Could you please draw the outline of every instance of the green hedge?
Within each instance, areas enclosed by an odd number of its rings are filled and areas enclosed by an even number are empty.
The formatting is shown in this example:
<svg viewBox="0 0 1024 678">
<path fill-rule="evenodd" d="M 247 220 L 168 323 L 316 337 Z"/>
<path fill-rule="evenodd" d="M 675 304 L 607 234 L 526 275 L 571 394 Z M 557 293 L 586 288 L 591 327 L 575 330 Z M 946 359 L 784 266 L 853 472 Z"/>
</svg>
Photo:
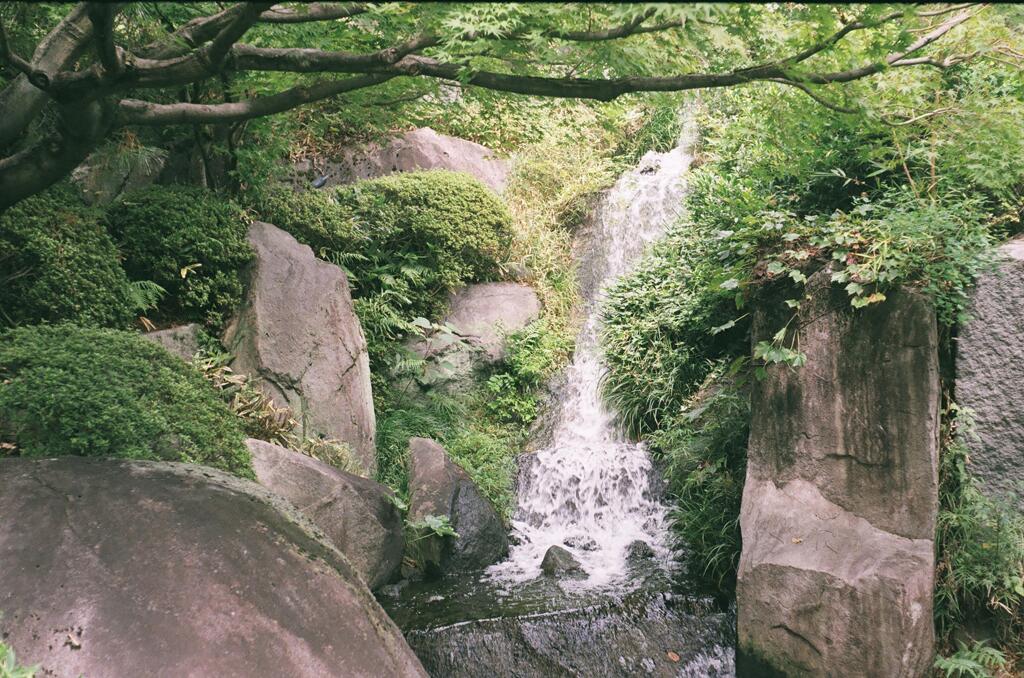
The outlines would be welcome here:
<svg viewBox="0 0 1024 678">
<path fill-rule="evenodd" d="M 20 327 L 0 334 L 0 439 L 14 444 L 21 455 L 32 457 L 76 455 L 183 461 L 209 465 L 246 477 L 254 477 L 240 422 L 196 369 L 136 333 L 65 325 Z"/>
<path fill-rule="evenodd" d="M 506 257 L 511 231 L 511 218 L 503 202 L 483 184 L 468 175 L 438 170 L 400 174 L 323 191 L 293 192 L 284 189 L 268 196 L 259 208 L 264 219 L 292 233 L 300 241 L 311 246 L 317 255 L 346 269 L 375 364 L 383 358 L 389 344 L 407 334 L 412 318 L 436 316 L 443 308 L 448 292 L 464 283 L 492 278 L 498 273 L 500 263 Z"/>
<path fill-rule="evenodd" d="M 152 281 L 168 292 L 152 315 L 156 319 L 173 322 L 202 322 L 215 326 L 221 324 L 241 300 L 243 289 L 241 274 L 254 255 L 246 238 L 248 227 L 244 212 L 232 202 L 204 189 L 180 186 L 151 186 L 128 194 L 106 212 L 108 227 L 124 253 L 124 268 L 131 279 Z"/>
<path fill-rule="evenodd" d="M 134 316 L 128 281 L 120 265 L 116 247 L 99 221 L 99 212 L 85 207 L 69 187 L 62 186 L 24 200 L 0 214 L 0 324 L 16 325 L 43 322 L 72 321 L 82 325 L 125 328 L 131 323 Z"/>
</svg>

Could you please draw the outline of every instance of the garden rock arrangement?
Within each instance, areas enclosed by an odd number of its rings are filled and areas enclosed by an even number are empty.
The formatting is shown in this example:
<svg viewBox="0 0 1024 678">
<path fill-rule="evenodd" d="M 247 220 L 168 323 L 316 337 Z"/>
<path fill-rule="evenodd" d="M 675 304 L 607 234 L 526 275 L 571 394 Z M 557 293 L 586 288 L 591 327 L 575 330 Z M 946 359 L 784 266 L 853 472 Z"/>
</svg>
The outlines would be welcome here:
<svg viewBox="0 0 1024 678">
<path fill-rule="evenodd" d="M 442 321 L 453 328 L 461 342 L 452 342 L 448 336 L 436 335 L 408 342 L 408 347 L 421 357 L 445 361 L 451 365 L 450 371 L 446 376 L 446 381 L 455 382 L 467 378 L 476 367 L 496 364 L 505 357 L 506 336 L 523 329 L 540 316 L 541 305 L 535 291 L 528 285 L 509 282 L 493 282 L 468 285 L 450 295 L 448 311 Z"/>
<path fill-rule="evenodd" d="M 414 438 L 409 442 L 409 492 L 410 500 L 409 521 L 423 520 L 428 516 L 445 517 L 459 537 L 430 536 L 422 548 L 425 569 L 430 573 L 481 569 L 495 562 L 508 553 L 508 538 L 505 527 L 492 505 L 480 492 L 464 470 L 451 461 L 443 447 L 430 439 Z"/>
<path fill-rule="evenodd" d="M 999 496 L 1016 495 L 1018 509 L 1024 510 L 1024 406 L 1024 293 L 1024 237 L 1019 237 L 999 249 L 1001 262 L 997 270 L 981 277 L 973 294 L 969 321 L 962 326 L 957 341 L 956 376 L 956 397 L 959 405 L 971 409 L 974 427 L 962 437 L 970 450 L 971 468 L 987 493 Z"/>
<path fill-rule="evenodd" d="M 341 158 L 327 164 L 325 186 L 349 183 L 362 179 L 375 178 L 395 173 L 419 170 L 440 169 L 463 172 L 471 175 L 499 194 L 504 190 L 509 172 L 508 163 L 486 147 L 464 139 L 442 135 L 429 128 L 419 128 L 393 139 L 384 145 L 372 144 L 362 149 L 351 150 Z M 305 173 L 311 180 L 320 177 L 307 160 L 297 164 L 294 169 L 299 174 Z"/>
<path fill-rule="evenodd" d="M 932 609 L 939 419 L 938 344 L 935 315 L 929 304 L 914 293 L 894 291 L 886 303 L 854 314 L 840 291 L 831 290 L 828 269 L 812 276 L 807 285 L 809 297 L 800 312 L 806 323 L 800 327 L 799 343 L 808 363 L 797 371 L 778 365 L 753 387 L 747 474 L 740 517 L 743 540 L 737 587 L 739 649 L 788 675 L 827 675 L 839 668 L 856 666 L 864 675 L 922 676 L 930 670 L 934 652 Z M 754 339 L 775 333 L 778 318 L 762 312 L 754 320 Z"/>
<path fill-rule="evenodd" d="M 419 662 L 345 557 L 291 506 L 259 486 L 212 469 L 183 464 L 69 457 L 57 460 L 0 460 L 0 514 L 19 518 L 0 522 L 0 610 L 0 635 L 15 648 L 23 665 L 40 665 L 40 675 L 77 676 L 213 675 L 310 676 L 426 676 Z"/>
<path fill-rule="evenodd" d="M 375 469 L 375 424 L 366 341 L 353 307 L 347 279 L 341 268 L 315 258 L 311 249 L 271 224 L 255 222 L 248 237 L 256 254 L 246 299 L 224 334 L 224 344 L 235 356 L 233 370 L 251 375 L 280 406 L 289 406 L 299 420 L 299 434 L 305 437 L 327 436 L 347 442 L 371 475 Z"/>
<path fill-rule="evenodd" d="M 395 504 L 391 490 L 373 481 L 343 472 L 308 456 L 264 441 L 248 439 L 246 443 L 252 457 L 253 468 L 258 482 L 271 491 L 287 500 L 323 532 L 346 557 L 372 590 L 391 581 L 400 568 L 404 544 L 402 518 Z"/>
</svg>

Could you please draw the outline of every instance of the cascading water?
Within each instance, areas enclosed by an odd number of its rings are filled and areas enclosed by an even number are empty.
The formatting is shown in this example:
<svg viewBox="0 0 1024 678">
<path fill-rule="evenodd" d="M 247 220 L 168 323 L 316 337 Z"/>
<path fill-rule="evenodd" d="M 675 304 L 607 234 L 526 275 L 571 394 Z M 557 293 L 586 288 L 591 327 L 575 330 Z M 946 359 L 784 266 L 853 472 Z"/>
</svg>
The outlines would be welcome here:
<svg viewBox="0 0 1024 678">
<path fill-rule="evenodd" d="M 632 541 L 644 540 L 665 563 L 670 562 L 671 550 L 666 507 L 651 494 L 651 461 L 644 444 L 627 441 L 615 426 L 613 413 L 607 410 L 600 397 L 600 382 L 604 371 L 598 340 L 602 291 L 631 268 L 648 244 L 678 217 L 686 188 L 686 173 L 691 160 L 692 133 L 687 129 L 678 147 L 666 153 L 647 153 L 636 168 L 622 176 L 604 198 L 595 216 L 589 254 L 580 263 L 586 301 L 586 320 L 578 338 L 574 359 L 567 372 L 565 390 L 549 446 L 535 454 L 521 475 L 519 503 L 512 525 L 516 542 L 507 560 L 491 568 L 490 575 L 501 580 L 516 582 L 537 578 L 545 551 L 554 544 L 570 550 L 589 576 L 573 585 L 592 589 L 618 582 L 627 574 L 627 550 Z"/>
<path fill-rule="evenodd" d="M 514 545 L 508 559 L 491 567 L 483 577 L 456 573 L 439 582 L 409 583 L 381 601 L 432 676 L 472 678 L 482 674 L 525 677 L 576 676 L 734 678 L 733 615 L 690 587 L 675 565 L 666 509 L 653 489 L 657 481 L 646 446 L 628 441 L 615 427 L 614 415 L 601 404 L 600 383 L 604 370 L 598 343 L 602 290 L 632 268 L 646 246 L 679 216 L 686 188 L 686 174 L 690 163 L 692 133 L 688 128 L 676 150 L 648 154 L 609 190 L 594 213 L 579 263 L 586 317 L 572 362 L 566 373 L 557 411 L 552 412 L 550 444 L 529 458 L 520 475 L 519 504 L 513 521 Z M 542 557 L 553 544 L 570 550 L 587 573 L 586 579 L 542 577 Z M 644 540 L 656 554 L 653 560 L 627 558 L 631 542 Z"/>
</svg>

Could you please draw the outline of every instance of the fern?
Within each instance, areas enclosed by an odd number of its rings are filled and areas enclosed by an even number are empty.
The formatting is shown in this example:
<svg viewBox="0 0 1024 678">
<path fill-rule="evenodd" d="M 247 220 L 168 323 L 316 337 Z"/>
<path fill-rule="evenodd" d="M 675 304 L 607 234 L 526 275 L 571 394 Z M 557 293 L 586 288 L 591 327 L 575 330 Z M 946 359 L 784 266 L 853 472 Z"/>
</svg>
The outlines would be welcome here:
<svg viewBox="0 0 1024 678">
<path fill-rule="evenodd" d="M 162 287 L 154 282 L 147 280 L 132 281 L 129 285 L 129 300 L 134 311 L 141 313 L 156 308 L 166 294 L 166 290 Z"/>
<path fill-rule="evenodd" d="M 943 672 L 947 678 L 989 678 L 996 675 L 995 670 L 1008 668 L 1008 659 L 1000 650 L 988 646 L 983 642 L 975 642 L 970 647 L 961 641 L 956 653 L 948 657 L 938 657 L 935 662 L 934 667 Z"/>
</svg>

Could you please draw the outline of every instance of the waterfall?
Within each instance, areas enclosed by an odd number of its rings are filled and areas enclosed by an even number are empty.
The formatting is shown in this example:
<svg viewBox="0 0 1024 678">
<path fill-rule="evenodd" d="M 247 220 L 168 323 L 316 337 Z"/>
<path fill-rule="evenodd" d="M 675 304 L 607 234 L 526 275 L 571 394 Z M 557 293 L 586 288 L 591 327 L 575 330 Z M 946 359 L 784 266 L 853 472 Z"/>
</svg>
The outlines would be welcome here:
<svg viewBox="0 0 1024 678">
<path fill-rule="evenodd" d="M 508 559 L 489 570 L 494 579 L 520 583 L 540 576 L 540 564 L 548 547 L 557 544 L 571 551 L 588 575 L 576 585 L 585 589 L 613 585 L 627 577 L 627 547 L 636 540 L 644 540 L 667 565 L 671 560 L 671 541 L 667 508 L 651 492 L 652 463 L 645 445 L 628 441 L 615 427 L 614 416 L 601 402 L 600 383 L 604 370 L 598 343 L 601 297 L 607 286 L 629 271 L 649 243 L 659 237 L 680 214 L 686 189 L 686 174 L 690 164 L 693 134 L 688 123 L 678 147 L 666 153 L 646 153 L 636 168 L 624 174 L 606 194 L 595 212 L 589 252 L 580 262 L 586 319 L 578 338 L 574 358 L 567 371 L 565 391 L 556 417 L 551 444 L 534 454 L 521 473 L 518 507 L 513 519 L 514 543 Z"/>
</svg>

